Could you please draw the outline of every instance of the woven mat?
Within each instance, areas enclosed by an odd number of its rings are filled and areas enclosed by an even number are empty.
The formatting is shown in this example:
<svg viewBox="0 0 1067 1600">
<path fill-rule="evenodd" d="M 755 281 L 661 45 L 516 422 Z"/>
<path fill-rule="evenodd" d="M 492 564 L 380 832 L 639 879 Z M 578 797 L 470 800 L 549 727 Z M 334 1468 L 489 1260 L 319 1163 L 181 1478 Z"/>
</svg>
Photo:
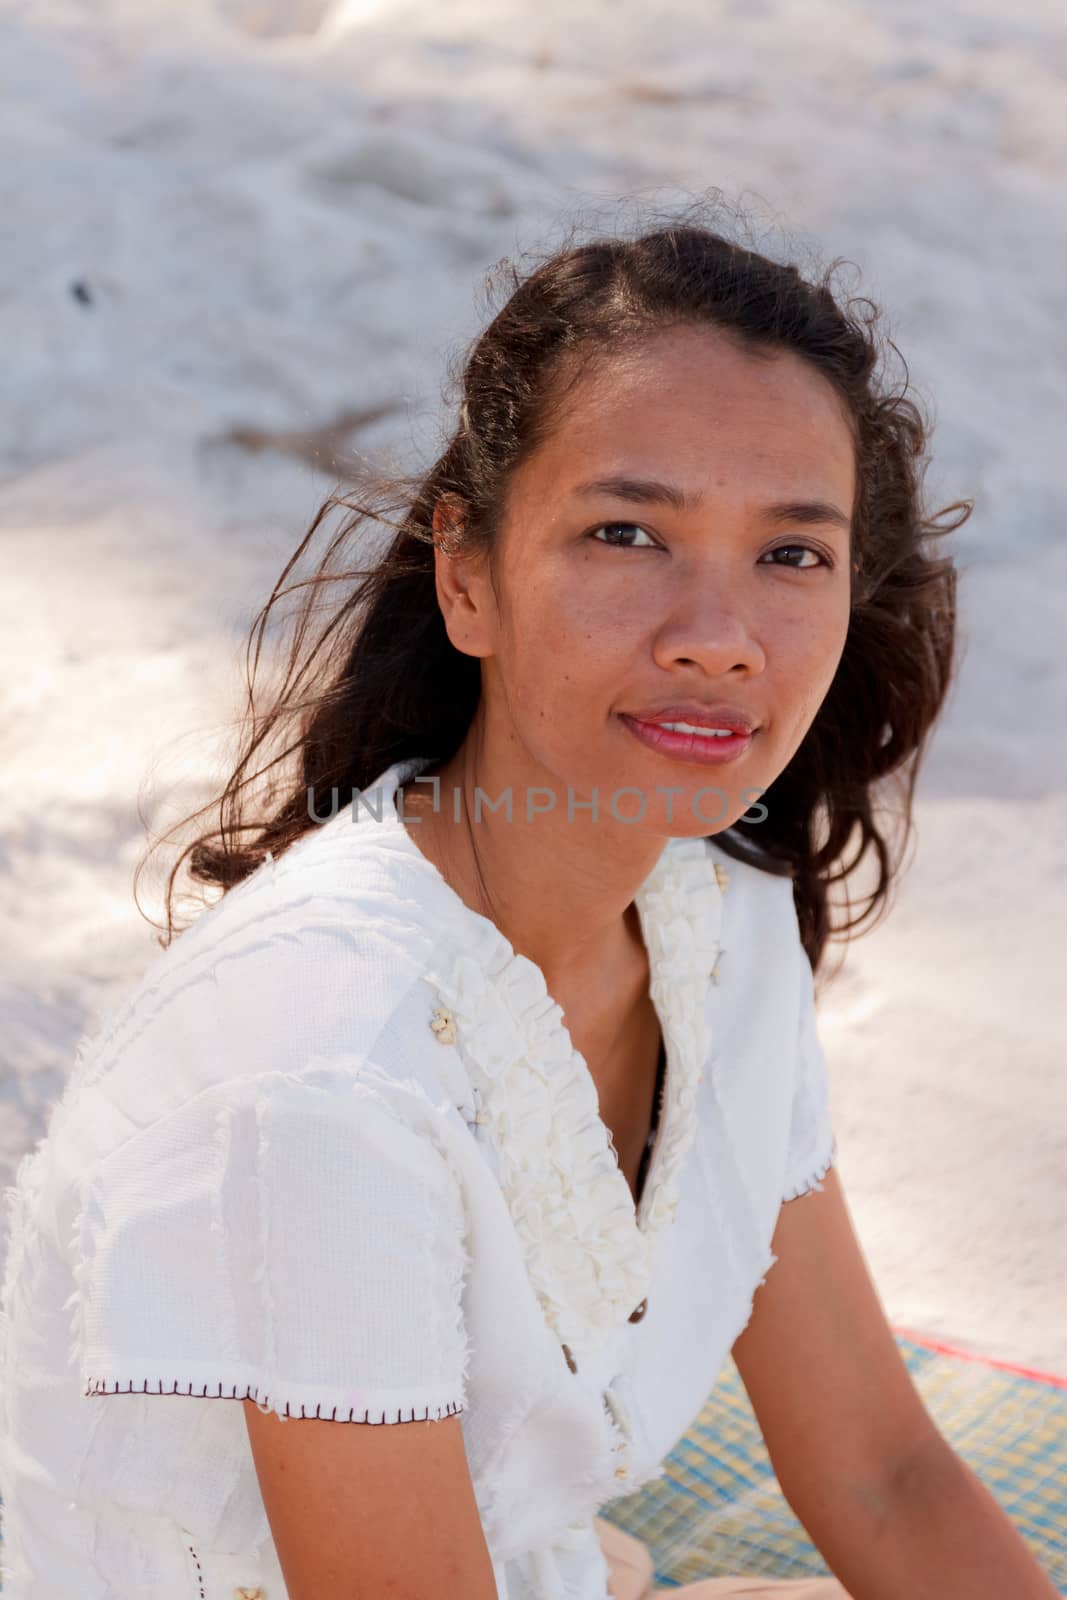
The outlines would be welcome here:
<svg viewBox="0 0 1067 1600">
<path fill-rule="evenodd" d="M 610 1503 L 602 1517 L 643 1540 L 653 1553 L 657 1585 L 671 1587 L 703 1578 L 745 1574 L 789 1579 L 829 1574 L 827 1567 L 779 1490 L 746 1392 L 731 1359 L 697 1421 L 666 1460 L 662 1476 L 633 1495 Z M 895 1330 L 898 1346 L 926 1406 L 942 1434 L 978 1476 L 1016 1526 L 1059 1591 L 1067 1596 L 1067 1382 L 976 1358 Z"/>
</svg>

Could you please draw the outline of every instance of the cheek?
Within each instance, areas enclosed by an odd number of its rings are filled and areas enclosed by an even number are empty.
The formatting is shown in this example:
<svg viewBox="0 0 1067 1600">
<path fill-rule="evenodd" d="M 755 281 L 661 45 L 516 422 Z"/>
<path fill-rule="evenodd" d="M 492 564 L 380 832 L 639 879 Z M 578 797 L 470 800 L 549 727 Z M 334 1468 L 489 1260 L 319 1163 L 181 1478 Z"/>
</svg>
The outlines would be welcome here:
<svg viewBox="0 0 1067 1600">
<path fill-rule="evenodd" d="M 530 734 L 550 722 L 565 740 L 568 736 L 564 729 L 584 726 L 618 695 L 620 686 L 632 672 L 634 644 L 617 609 L 608 608 L 600 597 L 593 597 L 579 582 L 550 588 L 543 583 L 524 592 L 521 614 L 513 614 L 501 665 L 513 714 L 524 722 Z"/>
<path fill-rule="evenodd" d="M 606 671 L 627 654 L 640 620 L 633 606 L 620 605 L 616 599 L 572 572 L 567 581 L 531 583 L 524 591 L 521 613 L 513 614 L 512 659 L 518 666 L 532 659 L 540 662 L 546 675 L 555 676 L 570 662 L 574 679 L 596 674 L 599 663 Z"/>
<path fill-rule="evenodd" d="M 779 637 L 779 682 L 784 688 L 787 684 L 800 716 L 808 722 L 813 717 L 829 689 L 837 670 L 847 637 L 848 615 L 840 615 L 839 608 L 828 609 L 822 614 L 811 614 L 801 626 L 790 629 Z"/>
</svg>

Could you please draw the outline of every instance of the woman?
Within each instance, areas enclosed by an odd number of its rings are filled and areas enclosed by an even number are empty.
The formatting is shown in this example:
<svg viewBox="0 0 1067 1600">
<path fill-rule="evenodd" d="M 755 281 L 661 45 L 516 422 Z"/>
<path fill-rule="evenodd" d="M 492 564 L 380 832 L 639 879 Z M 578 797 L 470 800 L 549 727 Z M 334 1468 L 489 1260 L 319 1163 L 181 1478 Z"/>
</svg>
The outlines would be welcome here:
<svg viewBox="0 0 1067 1600">
<path fill-rule="evenodd" d="M 271 716 L 253 722 L 216 829 L 189 848 L 193 878 L 224 893 L 175 944 L 171 873 L 166 954 L 80 1058 L 43 1143 L 19 1168 L 6 1286 L 5 1575 L 16 1599 L 152 1595 L 305 1600 L 325 1594 L 523 1600 L 633 1600 L 654 1592 L 651 1556 L 598 1513 L 656 1476 L 733 1353 L 785 1494 L 836 1576 L 802 1583 L 707 1579 L 686 1595 L 1048 1600 L 1054 1592 L 1003 1513 L 939 1435 L 910 1383 L 852 1232 L 839 1180 L 812 981 L 829 933 L 827 882 L 873 845 L 883 901 L 893 868 L 873 807 L 878 780 L 904 771 L 907 808 L 920 754 L 951 680 L 954 568 L 930 552 L 917 472 L 926 433 L 912 402 L 878 383 L 874 325 L 796 272 L 682 219 L 658 231 L 561 250 L 522 279 L 468 354 L 457 430 L 410 495 L 392 544 L 340 599 L 336 554 L 375 512 L 358 503 L 318 567 Z M 303 648 L 320 587 L 333 602 L 310 650 Z"/>
</svg>

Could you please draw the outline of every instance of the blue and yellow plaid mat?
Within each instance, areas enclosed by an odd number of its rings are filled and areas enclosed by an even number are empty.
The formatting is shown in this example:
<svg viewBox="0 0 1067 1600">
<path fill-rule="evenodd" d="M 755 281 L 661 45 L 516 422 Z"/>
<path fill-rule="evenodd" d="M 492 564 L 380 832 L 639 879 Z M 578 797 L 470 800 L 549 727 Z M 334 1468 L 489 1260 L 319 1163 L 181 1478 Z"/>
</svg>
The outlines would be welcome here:
<svg viewBox="0 0 1067 1600">
<path fill-rule="evenodd" d="M 828 1575 L 828 1569 L 779 1490 L 746 1390 L 731 1359 L 697 1421 L 666 1460 L 662 1476 L 633 1495 L 610 1503 L 602 1517 L 646 1542 L 654 1556 L 656 1584 L 668 1588 L 705 1578 L 745 1574 L 787 1579 Z M 951 1353 L 896 1331 L 897 1342 L 917 1388 L 940 1431 L 981 1480 L 1023 1536 L 1058 1590 L 1067 1596 L 1067 1387 Z"/>
</svg>

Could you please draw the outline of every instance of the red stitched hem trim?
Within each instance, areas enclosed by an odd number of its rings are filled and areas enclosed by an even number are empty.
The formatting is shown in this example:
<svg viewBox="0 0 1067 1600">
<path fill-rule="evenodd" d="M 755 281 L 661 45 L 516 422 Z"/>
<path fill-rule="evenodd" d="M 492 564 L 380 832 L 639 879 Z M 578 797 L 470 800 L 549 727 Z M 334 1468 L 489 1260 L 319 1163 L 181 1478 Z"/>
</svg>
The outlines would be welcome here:
<svg viewBox="0 0 1067 1600">
<path fill-rule="evenodd" d="M 155 1389 L 149 1388 L 149 1379 L 139 1387 L 130 1380 L 127 1387 L 122 1387 L 119 1381 L 99 1378 L 88 1378 L 82 1396 L 95 1396 L 130 1393 L 193 1396 L 199 1398 L 252 1399 L 262 1406 L 268 1405 L 269 1396 L 260 1400 L 256 1386 L 247 1386 L 242 1394 L 234 1384 L 228 1392 L 219 1384 L 216 1392 L 210 1392 L 206 1383 L 199 1391 L 190 1383 L 189 1388 L 180 1388 L 176 1379 L 170 1389 L 165 1388 L 162 1378 L 155 1380 L 160 1386 Z M 285 1402 L 284 1415 L 298 1418 L 354 1422 L 385 1421 L 401 1422 L 437 1419 L 460 1413 L 464 1407 L 452 1401 L 443 1407 L 427 1408 L 420 1414 L 413 1407 L 409 1416 L 400 1408 L 379 1414 L 366 1408 L 361 1415 L 353 1408 L 339 1415 L 337 1406 L 324 1410 L 320 1401 L 312 1411 L 301 1404 L 299 1411 L 291 1410 L 289 1402 Z"/>
</svg>

